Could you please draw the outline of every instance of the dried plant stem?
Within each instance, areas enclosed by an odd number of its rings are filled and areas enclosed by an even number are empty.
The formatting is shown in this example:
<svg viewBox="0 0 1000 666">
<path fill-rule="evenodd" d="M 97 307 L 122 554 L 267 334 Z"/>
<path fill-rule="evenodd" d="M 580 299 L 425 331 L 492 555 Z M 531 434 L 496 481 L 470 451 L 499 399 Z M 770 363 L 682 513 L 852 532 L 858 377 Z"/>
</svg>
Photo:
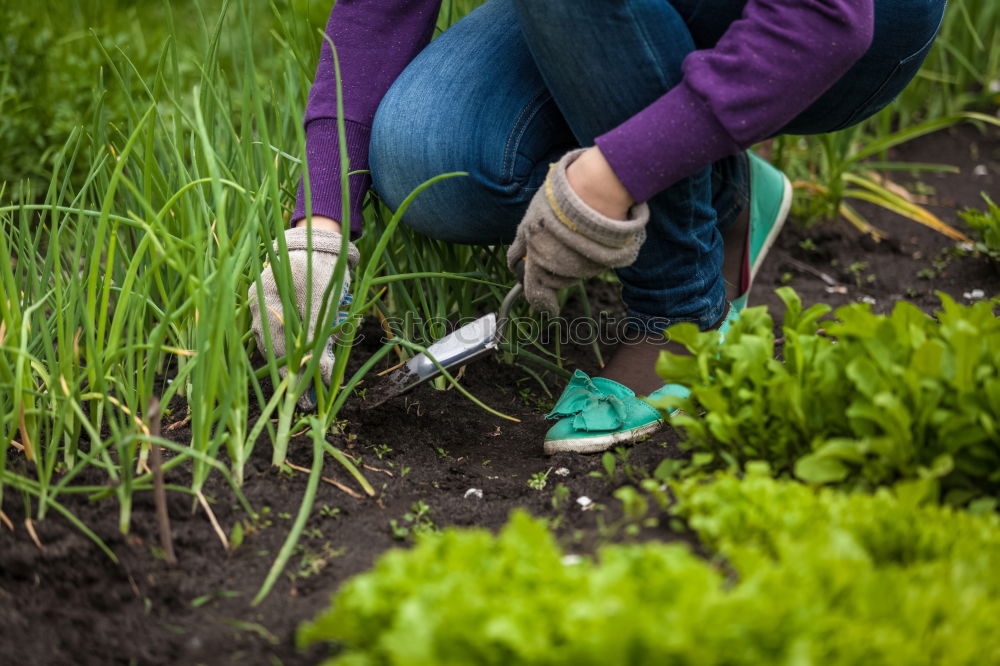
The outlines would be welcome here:
<svg viewBox="0 0 1000 666">
<path fill-rule="evenodd" d="M 151 456 L 154 481 L 154 498 L 161 545 L 164 551 L 166 562 L 172 566 L 178 564 L 174 549 L 166 499 L 162 461 L 161 447 L 154 441 L 151 445 Z M 157 398 L 152 397 L 147 412 L 147 420 L 152 438 L 159 438 L 161 426 L 161 415 L 160 404 Z"/>
<path fill-rule="evenodd" d="M 25 518 L 24 523 L 29 535 L 34 543 L 40 551 L 44 551 L 45 547 L 40 541 L 34 528 L 33 521 L 29 518 Z"/>
<path fill-rule="evenodd" d="M 196 494 L 200 504 L 205 511 L 214 530 L 222 543 L 224 550 L 229 551 L 230 547 L 227 536 L 223 530 L 209 504 L 201 491 L 198 491 Z"/>
<path fill-rule="evenodd" d="M 364 496 L 345 485 L 329 477 L 321 477 L 322 481 L 334 486 L 345 493 L 356 499 L 364 499 Z M 302 466 L 291 463 L 286 460 L 285 464 L 290 468 L 301 473 L 309 474 L 311 470 Z"/>
<path fill-rule="evenodd" d="M 171 424 L 165 428 L 165 432 L 172 432 L 190 424 L 191 420 L 191 416 L 189 415 L 183 419 L 179 421 L 175 422 Z"/>
</svg>

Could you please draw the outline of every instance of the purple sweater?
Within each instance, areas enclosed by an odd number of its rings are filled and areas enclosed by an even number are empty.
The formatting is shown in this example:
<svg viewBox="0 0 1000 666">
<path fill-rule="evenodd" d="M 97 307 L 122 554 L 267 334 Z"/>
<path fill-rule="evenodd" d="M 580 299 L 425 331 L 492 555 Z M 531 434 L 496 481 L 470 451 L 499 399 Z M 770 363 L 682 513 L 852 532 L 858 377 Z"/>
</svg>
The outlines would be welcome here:
<svg viewBox="0 0 1000 666">
<path fill-rule="evenodd" d="M 623 184 L 637 201 L 643 201 L 700 169 L 772 135 L 809 106 L 862 56 L 872 42 L 874 0 L 748 0 L 741 19 L 733 23 L 713 49 L 695 51 L 684 60 L 682 82 L 621 125 L 596 138 L 596 142 Z M 342 79 L 347 146 L 351 170 L 367 169 L 371 126 L 378 104 L 394 80 L 432 37 L 441 0 L 336 0 L 326 32 L 337 47 Z M 339 219 L 343 216 L 336 122 L 337 108 L 336 82 L 331 49 L 324 44 L 305 117 L 313 214 Z M 352 236 L 360 235 L 361 204 L 371 181 L 366 174 L 349 178 Z M 304 217 L 304 196 L 301 188 L 293 221 Z"/>
</svg>

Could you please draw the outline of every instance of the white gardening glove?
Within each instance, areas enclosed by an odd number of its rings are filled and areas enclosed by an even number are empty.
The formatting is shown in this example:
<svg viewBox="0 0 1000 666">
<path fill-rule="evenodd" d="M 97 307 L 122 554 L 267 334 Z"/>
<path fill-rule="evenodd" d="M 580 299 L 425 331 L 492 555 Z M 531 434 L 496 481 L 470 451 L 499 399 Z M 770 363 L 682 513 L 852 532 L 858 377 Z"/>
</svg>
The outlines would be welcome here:
<svg viewBox="0 0 1000 666">
<path fill-rule="evenodd" d="M 257 286 L 251 286 L 248 299 L 252 317 L 252 328 L 259 349 L 266 354 L 266 346 L 263 326 L 268 327 L 275 356 L 285 356 L 284 314 L 272 268 L 269 264 L 261 273 L 261 279 L 266 318 L 262 314 L 257 298 Z M 310 339 L 314 336 L 323 296 L 330 281 L 341 249 L 342 239 L 339 233 L 313 228 L 312 233 L 312 265 L 311 284 L 312 306 L 309 310 L 307 334 Z M 289 228 L 285 233 L 288 258 L 299 315 L 304 321 L 306 317 L 308 243 L 309 237 L 307 227 Z M 350 304 L 350 270 L 345 270 L 341 290 L 333 289 L 327 310 L 336 309 L 340 318 L 347 317 L 342 310 Z M 331 337 L 319 362 L 319 368 L 323 381 L 329 385 L 334 365 L 333 341 Z M 361 256 L 353 243 L 349 243 L 347 260 L 349 269 L 355 268 Z M 307 391 L 299 400 L 299 406 L 307 410 L 315 407 L 315 401 Z M 279 370 L 283 378 L 287 373 L 284 367 Z"/>
</svg>

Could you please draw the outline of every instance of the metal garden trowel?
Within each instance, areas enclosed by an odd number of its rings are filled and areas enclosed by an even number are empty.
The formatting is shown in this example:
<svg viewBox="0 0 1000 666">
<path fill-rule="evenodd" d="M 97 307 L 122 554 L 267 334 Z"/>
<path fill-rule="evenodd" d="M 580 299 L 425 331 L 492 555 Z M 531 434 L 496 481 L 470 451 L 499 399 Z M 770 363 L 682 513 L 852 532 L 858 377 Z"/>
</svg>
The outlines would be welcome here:
<svg viewBox="0 0 1000 666">
<path fill-rule="evenodd" d="M 432 358 L 445 369 L 455 368 L 492 353 L 498 348 L 506 329 L 512 304 L 522 292 L 523 265 L 523 260 L 514 266 L 519 280 L 505 296 L 498 313 L 490 313 L 456 330 L 432 344 L 425 353 L 418 354 L 375 384 L 368 392 L 362 409 L 371 409 L 410 390 L 422 382 L 440 375 L 441 371 Z"/>
</svg>

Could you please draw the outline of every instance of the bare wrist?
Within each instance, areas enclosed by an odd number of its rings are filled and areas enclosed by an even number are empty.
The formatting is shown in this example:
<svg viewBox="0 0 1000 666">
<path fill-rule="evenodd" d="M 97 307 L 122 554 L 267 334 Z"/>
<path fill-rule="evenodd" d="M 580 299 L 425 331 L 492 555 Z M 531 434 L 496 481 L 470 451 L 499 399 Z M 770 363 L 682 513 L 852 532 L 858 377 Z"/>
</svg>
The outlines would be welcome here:
<svg viewBox="0 0 1000 666">
<path fill-rule="evenodd" d="M 567 167 L 566 176 L 570 185 L 576 193 L 588 206 L 610 218 L 622 220 L 627 219 L 629 210 L 636 202 L 618 178 L 598 147 L 594 146 L 586 150 L 571 164 Z"/>
<path fill-rule="evenodd" d="M 341 232 L 341 226 L 339 222 L 330 218 L 322 216 L 314 215 L 311 219 L 312 228 L 339 233 Z M 304 218 L 295 223 L 294 227 L 306 227 L 309 218 Z"/>
</svg>

